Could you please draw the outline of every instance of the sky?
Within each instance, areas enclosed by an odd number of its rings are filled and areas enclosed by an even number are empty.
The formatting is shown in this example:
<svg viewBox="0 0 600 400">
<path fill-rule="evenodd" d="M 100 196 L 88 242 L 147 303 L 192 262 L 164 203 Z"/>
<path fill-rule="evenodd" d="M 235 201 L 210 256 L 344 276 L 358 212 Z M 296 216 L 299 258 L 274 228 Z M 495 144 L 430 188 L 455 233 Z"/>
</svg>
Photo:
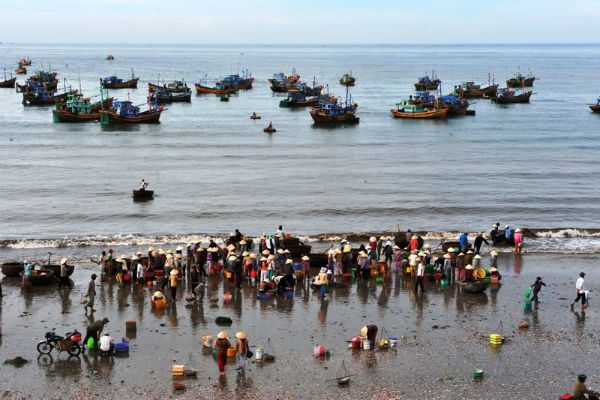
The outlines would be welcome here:
<svg viewBox="0 0 600 400">
<path fill-rule="evenodd" d="M 195 43 L 218 44 L 341 44 L 498 43 L 597 43 L 600 18 L 600 0 L 438 0 L 416 1 L 352 0 L 153 0 L 52 0 L 31 0 L 24 2 L 9 0 L 0 0 L 0 42 L 69 43 Z"/>
</svg>

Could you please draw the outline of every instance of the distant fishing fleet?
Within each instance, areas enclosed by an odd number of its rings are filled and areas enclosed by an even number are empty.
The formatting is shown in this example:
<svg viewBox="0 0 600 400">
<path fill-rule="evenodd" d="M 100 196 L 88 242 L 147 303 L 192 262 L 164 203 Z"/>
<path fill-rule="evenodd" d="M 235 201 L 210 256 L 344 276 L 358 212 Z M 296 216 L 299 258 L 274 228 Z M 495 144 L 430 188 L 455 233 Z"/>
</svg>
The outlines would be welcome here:
<svg viewBox="0 0 600 400">
<path fill-rule="evenodd" d="M 167 82 L 158 79 L 156 83 L 148 82 L 147 103 L 135 105 L 130 101 L 118 100 L 109 96 L 108 90 L 137 89 L 139 80 L 132 71 L 129 79 L 112 76 L 100 78 L 99 96 L 85 97 L 81 90 L 73 89 L 65 80 L 59 89 L 58 72 L 49 71 L 37 70 L 22 84 L 17 83 L 17 77 L 4 73 L 4 78 L 0 77 L 0 88 L 14 88 L 22 94 L 24 106 L 53 106 L 53 121 L 57 123 L 64 122 L 82 122 L 99 121 L 102 125 L 125 124 L 159 123 L 165 104 L 192 101 L 192 90 L 183 79 Z M 475 110 L 469 110 L 469 99 L 485 98 L 499 104 L 528 103 L 534 93 L 531 89 L 536 78 L 530 71 L 527 75 L 518 73 L 506 80 L 506 88 L 500 88 L 488 74 L 488 84 L 477 84 L 471 80 L 454 86 L 451 93 L 442 95 L 441 82 L 433 70 L 431 76 L 426 74 L 414 83 L 415 94 L 397 103 L 395 108 L 390 110 L 393 117 L 411 119 L 435 119 L 469 115 L 475 115 Z M 357 80 L 350 71 L 342 75 L 338 82 L 346 88 L 345 98 L 337 97 L 330 94 L 328 85 L 317 84 L 315 77 L 311 84 L 306 83 L 293 68 L 291 74 L 275 73 L 268 81 L 272 92 L 287 95 L 278 103 L 281 108 L 310 108 L 309 113 L 315 124 L 332 125 L 356 124 L 360 121 L 357 115 L 358 104 L 354 102 L 349 88 L 355 86 Z M 197 95 L 210 94 L 218 96 L 221 101 L 229 101 L 229 97 L 241 91 L 251 90 L 256 79 L 246 70 L 241 73 L 229 75 L 224 78 L 210 82 L 207 77 L 194 84 Z M 27 67 L 32 65 L 32 59 L 24 58 L 18 62 L 15 74 L 28 74 Z M 600 112 L 600 97 L 596 104 L 588 106 L 594 112 Z M 271 122 L 263 131 L 267 133 L 277 132 Z M 256 120 L 262 118 L 254 112 L 250 118 Z M 114 60 L 113 56 L 107 56 L 106 60 Z"/>
</svg>

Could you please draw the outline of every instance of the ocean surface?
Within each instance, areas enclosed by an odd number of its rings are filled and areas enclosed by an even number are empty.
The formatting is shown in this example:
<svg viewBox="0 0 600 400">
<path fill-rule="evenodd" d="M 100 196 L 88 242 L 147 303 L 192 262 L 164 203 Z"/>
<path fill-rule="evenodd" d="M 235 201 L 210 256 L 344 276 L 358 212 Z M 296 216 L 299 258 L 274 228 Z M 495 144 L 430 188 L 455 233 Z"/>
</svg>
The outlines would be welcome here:
<svg viewBox="0 0 600 400">
<path fill-rule="evenodd" d="M 156 242 L 169 235 L 218 234 L 238 228 L 251 235 L 274 231 L 282 223 L 287 231 L 309 236 L 327 232 L 393 231 L 399 223 L 401 228 L 440 233 L 462 230 L 487 231 L 494 222 L 538 229 L 538 241 L 550 250 L 572 246 L 577 251 L 600 251 L 600 118 L 586 107 L 599 96 L 600 45 L 345 46 L 270 46 L 6 44 L 0 44 L 0 67 L 12 72 L 20 58 L 29 57 L 35 62 L 29 71 L 50 67 L 87 95 L 97 95 L 99 78 L 115 74 L 126 79 L 133 70 L 140 79 L 139 89 L 111 91 L 111 96 L 144 104 L 148 81 L 185 79 L 190 86 L 206 76 L 212 80 L 247 68 L 256 78 L 254 88 L 223 102 L 213 95 L 193 96 L 191 104 L 171 104 L 158 125 L 108 128 L 96 124 L 54 124 L 50 107 L 24 107 L 16 91 L 0 88 L 0 237 L 5 248 L 81 244 L 92 238 Z M 464 80 L 487 83 L 489 74 L 501 83 L 519 69 L 537 76 L 531 103 L 500 106 L 483 99 L 470 101 L 477 116 L 435 121 L 394 120 L 389 111 L 399 101 L 413 93 L 413 81 L 432 69 L 442 79 L 444 93 Z M 328 84 L 332 94 L 345 96 L 345 89 L 337 81 L 349 69 L 358 80 L 350 95 L 359 105 L 360 125 L 328 129 L 314 127 L 307 109 L 293 110 L 277 107 L 283 96 L 271 94 L 267 80 L 276 72 L 290 73 L 294 67 L 304 80 Z M 144 177 L 157 194 L 152 202 L 134 203 L 130 193 Z M 261 130 L 271 120 L 278 132 L 270 137 Z M 252 111 L 262 115 L 260 122 L 248 119 Z M 115 61 L 105 61 L 106 54 L 113 54 Z"/>
</svg>

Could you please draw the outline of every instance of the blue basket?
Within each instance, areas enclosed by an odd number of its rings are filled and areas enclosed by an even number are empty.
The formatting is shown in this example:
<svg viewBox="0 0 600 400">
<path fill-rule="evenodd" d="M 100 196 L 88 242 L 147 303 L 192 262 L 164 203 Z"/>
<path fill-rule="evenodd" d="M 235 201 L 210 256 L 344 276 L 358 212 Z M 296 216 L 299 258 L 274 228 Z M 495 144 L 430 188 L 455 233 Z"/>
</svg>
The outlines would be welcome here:
<svg viewBox="0 0 600 400">
<path fill-rule="evenodd" d="M 272 295 L 264 293 L 260 293 L 257 295 L 257 299 L 262 300 L 269 300 L 273 298 Z"/>
<path fill-rule="evenodd" d="M 115 353 L 128 353 L 129 351 L 129 344 L 127 343 L 115 343 L 114 347 Z"/>
</svg>

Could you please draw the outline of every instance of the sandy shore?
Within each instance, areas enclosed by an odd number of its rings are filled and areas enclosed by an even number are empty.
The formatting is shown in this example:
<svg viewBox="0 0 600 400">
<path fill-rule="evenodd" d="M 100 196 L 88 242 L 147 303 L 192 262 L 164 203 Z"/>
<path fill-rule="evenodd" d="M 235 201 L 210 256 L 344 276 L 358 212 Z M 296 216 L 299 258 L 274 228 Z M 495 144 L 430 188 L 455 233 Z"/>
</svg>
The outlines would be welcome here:
<svg viewBox="0 0 600 400">
<path fill-rule="evenodd" d="M 210 295 L 223 296 L 222 281 L 213 280 L 202 304 L 190 305 L 181 300 L 163 312 L 151 311 L 149 288 L 129 289 L 107 284 L 98 287 L 96 318 L 109 317 L 108 331 L 117 339 L 125 336 L 125 320 L 137 320 L 138 329 L 128 358 L 104 358 L 87 355 L 72 359 L 54 354 L 51 365 L 40 365 L 35 345 L 46 330 L 55 327 L 59 333 L 75 328 L 83 332 L 90 320 L 84 316 L 80 302 L 93 265 L 82 265 L 73 275 L 76 286 L 71 292 L 60 295 L 55 287 L 37 288 L 32 293 L 22 294 L 16 282 L 5 278 L 3 282 L 4 295 L 0 323 L 2 360 L 19 356 L 31 361 L 20 368 L 4 364 L 0 369 L 1 398 L 207 398 L 339 398 L 464 399 L 555 398 L 568 391 L 578 373 L 588 373 L 590 387 L 600 388 L 596 362 L 600 358 L 599 329 L 593 294 L 600 279 L 594 257 L 547 254 L 528 254 L 520 258 L 504 253 L 500 259 L 500 269 L 504 276 L 503 285 L 482 295 L 461 294 L 457 286 L 443 287 L 427 286 L 425 295 L 414 295 L 411 281 L 396 276 L 386 285 L 369 282 L 334 290 L 323 304 L 310 289 L 298 288 L 293 299 L 256 300 L 254 290 L 246 288 L 236 294 L 230 304 L 211 304 L 206 300 Z M 221 329 L 213 322 L 218 315 L 231 316 L 234 325 L 226 329 L 232 334 L 241 328 L 247 332 L 251 346 L 263 345 L 270 337 L 277 359 L 273 364 L 249 364 L 244 376 L 237 375 L 234 364 L 227 365 L 227 377 L 220 380 L 215 359 L 201 351 L 200 335 L 215 334 Z M 346 342 L 366 323 L 374 323 L 401 339 L 397 350 L 350 352 Z M 568 306 L 573 296 L 575 279 L 580 270 L 587 270 L 586 285 L 592 292 L 591 307 L 584 313 L 571 311 Z M 525 314 L 520 303 L 523 290 L 532 283 L 540 274 L 549 286 L 542 290 L 540 310 Z M 185 381 L 187 388 L 183 393 L 173 393 L 170 366 L 177 362 L 200 370 L 198 379 Z M 353 376 L 348 388 L 339 388 L 333 380 L 343 359 Z M 313 359 L 312 349 L 316 343 L 323 345 L 333 353 L 329 360 Z M 490 333 L 503 333 L 508 339 L 502 347 L 490 347 L 487 337 Z M 475 367 L 485 370 L 484 380 L 474 381 L 470 375 Z M 515 325 L 522 320 L 530 322 L 529 330 L 518 330 Z"/>
</svg>

